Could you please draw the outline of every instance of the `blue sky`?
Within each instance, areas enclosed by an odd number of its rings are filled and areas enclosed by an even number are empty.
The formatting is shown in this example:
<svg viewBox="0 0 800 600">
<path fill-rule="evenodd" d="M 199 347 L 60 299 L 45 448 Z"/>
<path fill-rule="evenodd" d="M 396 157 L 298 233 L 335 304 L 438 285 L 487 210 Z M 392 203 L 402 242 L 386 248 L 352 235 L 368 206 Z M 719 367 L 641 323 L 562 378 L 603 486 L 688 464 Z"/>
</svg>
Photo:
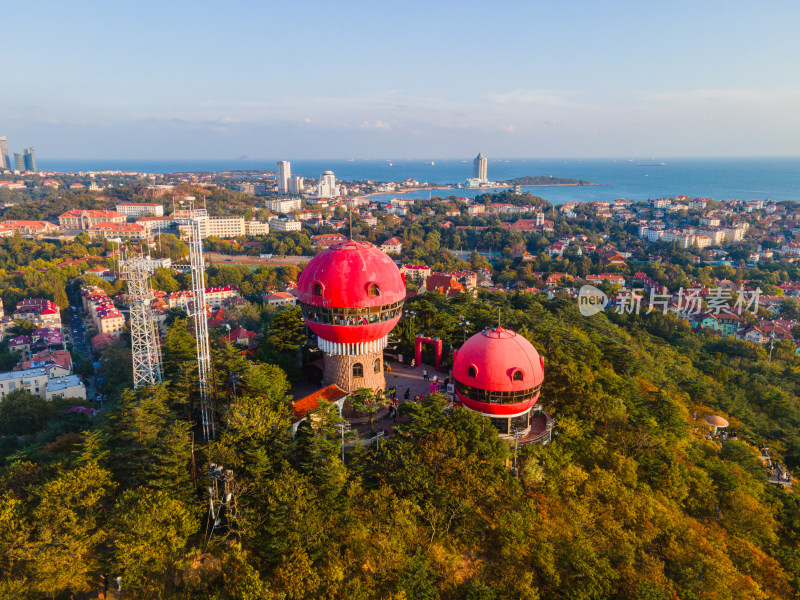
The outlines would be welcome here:
<svg viewBox="0 0 800 600">
<path fill-rule="evenodd" d="M 5 62 L 0 87 L 0 135 L 7 134 L 12 151 L 32 144 L 41 158 L 256 158 L 461 157 L 478 153 L 506 157 L 703 156 L 800 155 L 800 35 L 800 2 L 623 2 L 619 1 L 437 2 L 218 2 L 174 0 L 170 2 L 0 2 Z"/>
</svg>

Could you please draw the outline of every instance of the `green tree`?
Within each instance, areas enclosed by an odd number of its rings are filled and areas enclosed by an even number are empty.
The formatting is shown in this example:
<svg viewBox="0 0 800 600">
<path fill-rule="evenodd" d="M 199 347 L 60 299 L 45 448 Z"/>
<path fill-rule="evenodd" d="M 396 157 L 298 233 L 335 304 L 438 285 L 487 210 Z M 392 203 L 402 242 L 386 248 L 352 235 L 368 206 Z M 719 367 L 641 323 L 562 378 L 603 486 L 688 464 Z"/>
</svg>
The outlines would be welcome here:
<svg viewBox="0 0 800 600">
<path fill-rule="evenodd" d="M 138 598 L 161 598 L 165 592 L 171 589 L 175 574 L 187 564 L 190 539 L 199 529 L 198 518 L 191 506 L 173 497 L 165 491 L 137 488 L 123 493 L 117 501 L 110 519 L 108 571 L 112 573 L 121 573 L 123 577 L 123 588 Z"/>
</svg>

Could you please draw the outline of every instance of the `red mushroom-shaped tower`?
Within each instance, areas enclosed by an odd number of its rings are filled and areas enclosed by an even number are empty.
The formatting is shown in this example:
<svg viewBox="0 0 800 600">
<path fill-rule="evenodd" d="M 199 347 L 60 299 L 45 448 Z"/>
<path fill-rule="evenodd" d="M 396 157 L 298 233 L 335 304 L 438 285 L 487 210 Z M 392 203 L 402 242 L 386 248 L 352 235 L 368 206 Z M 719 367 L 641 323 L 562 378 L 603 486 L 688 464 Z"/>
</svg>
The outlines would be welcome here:
<svg viewBox="0 0 800 600">
<path fill-rule="evenodd" d="M 530 431 L 530 412 L 537 402 L 544 377 L 544 362 L 532 344 L 522 336 L 510 330 L 499 327 L 485 330 L 469 338 L 455 355 L 452 372 L 455 383 L 455 393 L 458 400 L 467 408 L 481 413 L 490 418 L 501 434 L 510 435 L 516 430 L 524 434 Z"/>
<path fill-rule="evenodd" d="M 373 244 L 351 241 L 333 246 L 314 257 L 303 270 L 298 280 L 298 297 L 305 321 L 318 339 L 318 346 L 325 353 L 324 383 L 337 385 L 348 392 L 363 387 L 383 390 L 385 386 L 382 354 L 387 342 L 388 335 L 400 318 L 405 295 L 405 285 L 399 270 L 391 258 Z"/>
</svg>

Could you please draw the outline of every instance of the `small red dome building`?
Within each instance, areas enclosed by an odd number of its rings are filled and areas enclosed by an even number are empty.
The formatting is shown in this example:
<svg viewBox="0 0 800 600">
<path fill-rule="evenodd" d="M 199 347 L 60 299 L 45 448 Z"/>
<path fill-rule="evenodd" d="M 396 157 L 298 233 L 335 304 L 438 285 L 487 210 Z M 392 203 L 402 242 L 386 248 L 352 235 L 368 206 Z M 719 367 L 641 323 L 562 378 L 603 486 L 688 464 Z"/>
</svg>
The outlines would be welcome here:
<svg viewBox="0 0 800 600">
<path fill-rule="evenodd" d="M 482 331 L 468 339 L 455 354 L 452 371 L 456 399 L 465 407 L 489 417 L 501 435 L 513 435 L 514 429 L 526 436 L 531 431 L 531 410 L 536 406 L 544 376 L 544 361 L 532 344 L 522 336 L 508 329 L 497 327 Z"/>
<path fill-rule="evenodd" d="M 350 240 L 344 243 L 332 246 L 315 256 L 302 271 L 298 281 L 298 298 L 306 324 L 318 338 L 318 346 L 324 353 L 324 384 L 337 384 L 342 390 L 349 391 L 364 387 L 383 390 L 385 386 L 383 355 L 389 333 L 399 321 L 406 293 L 403 278 L 393 260 L 373 244 Z"/>
</svg>

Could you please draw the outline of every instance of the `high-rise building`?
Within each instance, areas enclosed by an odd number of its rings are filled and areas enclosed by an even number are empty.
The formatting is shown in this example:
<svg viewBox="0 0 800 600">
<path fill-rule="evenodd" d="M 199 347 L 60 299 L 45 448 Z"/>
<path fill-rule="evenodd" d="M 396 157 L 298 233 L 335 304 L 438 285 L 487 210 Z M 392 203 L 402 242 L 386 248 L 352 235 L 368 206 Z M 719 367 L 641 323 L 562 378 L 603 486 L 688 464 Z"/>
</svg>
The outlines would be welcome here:
<svg viewBox="0 0 800 600">
<path fill-rule="evenodd" d="M 34 147 L 29 147 L 24 149 L 23 154 L 25 169 L 26 171 L 35 172 L 38 170 L 36 164 L 34 151 Z"/>
<path fill-rule="evenodd" d="M 295 176 L 290 178 L 288 184 L 288 193 L 298 195 L 302 194 L 304 190 L 304 178 L 299 176 Z"/>
<path fill-rule="evenodd" d="M 7 169 L 11 170 L 12 166 L 8 148 L 6 136 L 0 136 L 0 169 Z"/>
<path fill-rule="evenodd" d="M 474 159 L 473 166 L 473 179 L 475 179 L 482 183 L 487 182 L 488 180 L 488 162 L 487 158 L 482 155 L 482 153 L 478 153 L 480 154 Z"/>
<path fill-rule="evenodd" d="M 335 177 L 333 171 L 325 171 L 320 178 L 317 192 L 319 197 L 326 198 L 332 198 L 339 195 L 339 190 L 335 183 Z"/>
<path fill-rule="evenodd" d="M 14 158 L 15 170 L 22 172 L 26 171 L 25 164 L 25 158 L 22 154 L 14 153 Z"/>
<path fill-rule="evenodd" d="M 291 169 L 289 161 L 277 161 L 277 167 L 276 176 L 278 189 L 278 193 L 288 193 L 289 189 L 288 183 L 291 177 Z"/>
</svg>

